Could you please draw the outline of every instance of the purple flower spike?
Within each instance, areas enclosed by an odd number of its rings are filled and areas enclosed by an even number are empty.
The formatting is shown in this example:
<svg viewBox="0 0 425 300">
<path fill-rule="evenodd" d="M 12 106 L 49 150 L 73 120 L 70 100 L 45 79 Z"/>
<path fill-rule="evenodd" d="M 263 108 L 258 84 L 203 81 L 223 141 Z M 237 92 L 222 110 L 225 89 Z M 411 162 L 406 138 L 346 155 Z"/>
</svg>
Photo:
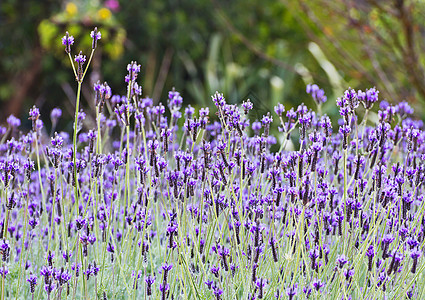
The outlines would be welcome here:
<svg viewBox="0 0 425 300">
<path fill-rule="evenodd" d="M 27 279 L 27 281 L 30 285 L 30 290 L 31 294 L 34 294 L 35 290 L 35 287 L 37 283 L 37 276 L 35 274 L 31 274 Z"/>
<path fill-rule="evenodd" d="M 169 284 L 164 282 L 165 283 L 161 283 L 159 287 L 159 289 L 162 295 L 161 299 L 164 300 L 166 299 L 167 292 L 169 289 Z"/>
<path fill-rule="evenodd" d="M 152 293 L 152 289 L 151 287 L 154 283 L 156 278 L 154 277 L 156 276 L 148 275 L 145 280 L 145 281 L 147 285 L 147 294 L 149 297 Z"/>
<path fill-rule="evenodd" d="M 298 285 L 296 283 L 295 285 L 287 288 L 286 291 L 287 296 L 288 294 L 289 300 L 292 300 L 297 294 L 298 289 Z"/>
<path fill-rule="evenodd" d="M 379 91 L 377 91 L 375 87 L 374 88 L 368 89 L 367 88 L 366 92 L 362 92 L 361 90 L 358 91 L 357 96 L 358 98 L 362 103 L 365 108 L 368 109 L 372 108 L 373 104 L 378 101 L 378 97 Z"/>
<path fill-rule="evenodd" d="M 373 245 L 370 245 L 366 253 L 366 255 L 368 258 L 368 271 L 372 271 L 372 266 L 373 258 L 375 255 L 375 253 Z"/>
<path fill-rule="evenodd" d="M 19 127 L 21 124 L 21 123 L 20 119 L 16 118 L 13 114 L 11 115 L 7 118 L 7 123 L 8 123 L 10 127 L 15 128 Z"/>
<path fill-rule="evenodd" d="M 223 295 L 223 290 L 218 288 L 219 287 L 214 287 L 213 292 L 217 300 L 220 300 L 221 298 L 222 293 Z"/>
<path fill-rule="evenodd" d="M 258 136 L 258 134 L 262 127 L 261 122 L 256 121 L 252 123 L 252 129 Z"/>
<path fill-rule="evenodd" d="M 83 66 L 86 60 L 86 56 L 82 54 L 81 50 L 79 54 L 75 56 L 75 59 L 74 59 L 77 64 L 77 78 L 76 78 L 78 82 L 81 82 L 83 79 L 84 71 Z"/>
<path fill-rule="evenodd" d="M 274 110 L 276 114 L 280 117 L 282 117 L 282 116 L 285 111 L 285 106 L 283 104 L 279 103 L 278 105 L 274 107 Z"/>
<path fill-rule="evenodd" d="M 218 92 L 216 92 L 212 98 L 213 101 L 217 107 L 223 107 L 226 103 L 226 101 L 222 94 Z"/>
<path fill-rule="evenodd" d="M 164 286 L 164 284 L 160 284 L 159 288 L 162 293 L 163 291 L 163 293 L 169 290 L 169 284 L 165 284 Z"/>
<path fill-rule="evenodd" d="M 62 115 L 62 110 L 59 108 L 53 108 L 51 112 L 50 117 L 52 121 L 53 122 L 57 122 L 58 120 Z"/>
<path fill-rule="evenodd" d="M 6 277 L 6 276 L 9 272 L 9 270 L 7 266 L 6 265 L 2 265 L 4 266 L 0 268 L 0 276 L 4 278 Z"/>
<path fill-rule="evenodd" d="M 264 117 L 263 115 L 262 121 L 261 119 L 263 125 L 265 126 L 268 125 L 273 122 L 273 118 L 269 115 L 265 115 Z"/>
<path fill-rule="evenodd" d="M 306 88 L 306 92 L 311 95 L 314 101 L 318 104 L 319 104 L 323 103 L 327 101 L 327 97 L 325 95 L 324 90 L 319 88 L 316 84 L 308 84 Z"/>
<path fill-rule="evenodd" d="M 411 271 L 412 273 L 416 273 L 417 266 L 419 257 L 423 254 L 422 253 L 420 250 L 415 249 L 413 249 L 410 255 L 413 260 L 413 263 Z"/>
<path fill-rule="evenodd" d="M 395 238 L 394 238 L 392 234 L 385 234 L 382 240 L 382 243 L 385 244 L 389 245 L 389 244 L 393 242 Z"/>
<path fill-rule="evenodd" d="M 338 256 L 336 261 L 338 266 L 338 267 L 342 269 L 344 265 L 348 262 L 347 257 L 346 259 L 345 255 L 341 255 L 339 256 Z"/>
<path fill-rule="evenodd" d="M 6 261 L 10 254 L 10 246 L 8 241 L 3 239 L 0 245 L 0 246 L 2 261 Z"/>
<path fill-rule="evenodd" d="M 46 284 L 45 285 L 45 291 L 46 291 L 49 296 L 51 293 L 55 288 L 55 287 L 54 283 L 50 282 Z"/>
<path fill-rule="evenodd" d="M 162 269 L 167 272 L 171 270 L 173 268 L 173 264 L 164 263 L 166 264 L 162 265 Z"/>
<path fill-rule="evenodd" d="M 40 112 L 38 108 L 34 105 L 33 108 L 30 109 L 29 114 L 29 119 L 34 121 L 38 119 L 40 116 Z"/>
<path fill-rule="evenodd" d="M 97 41 L 101 39 L 101 35 L 100 30 L 99 32 L 96 26 L 93 31 L 92 30 L 90 35 L 93 40 L 92 43 L 92 49 L 96 49 L 97 45 Z"/>
<path fill-rule="evenodd" d="M 354 273 L 354 269 L 344 269 L 343 274 L 344 272 L 344 276 L 345 276 L 347 281 L 348 281 L 353 277 Z"/>
<path fill-rule="evenodd" d="M 48 278 L 48 277 L 52 276 L 53 272 L 53 268 L 49 266 L 43 266 L 40 271 L 40 275 L 46 277 L 44 278 Z"/>
<path fill-rule="evenodd" d="M 110 243 L 108 243 L 106 250 L 111 253 L 114 253 L 114 246 Z"/>
<path fill-rule="evenodd" d="M 313 287 L 317 290 L 315 291 L 319 291 L 325 284 L 320 281 L 321 280 L 315 279 L 317 280 L 314 280 L 312 284 L 313 284 Z"/>
<path fill-rule="evenodd" d="M 84 64 L 86 60 L 86 56 L 81 53 L 83 52 L 81 52 L 77 55 L 76 55 L 74 60 L 79 64 Z"/>
<path fill-rule="evenodd" d="M 248 99 L 242 103 L 242 107 L 244 108 L 244 113 L 247 114 L 248 114 L 251 109 L 252 111 L 253 106 L 252 101 L 251 103 L 250 99 Z"/>
<path fill-rule="evenodd" d="M 214 276 L 218 278 L 219 276 L 220 267 L 218 267 L 214 265 L 210 268 L 211 273 L 215 275 Z"/>
<path fill-rule="evenodd" d="M 70 53 L 71 51 L 71 45 L 75 44 L 74 43 L 74 37 L 69 35 L 69 34 L 67 31 L 66 34 L 62 39 L 62 45 L 66 46 L 65 47 L 65 52 Z"/>
<path fill-rule="evenodd" d="M 131 63 L 127 65 L 127 71 L 130 72 L 126 75 L 125 80 L 125 82 L 129 83 L 131 82 L 135 83 L 136 80 L 139 72 L 140 72 L 141 69 L 141 65 L 134 61 L 131 62 Z"/>
</svg>

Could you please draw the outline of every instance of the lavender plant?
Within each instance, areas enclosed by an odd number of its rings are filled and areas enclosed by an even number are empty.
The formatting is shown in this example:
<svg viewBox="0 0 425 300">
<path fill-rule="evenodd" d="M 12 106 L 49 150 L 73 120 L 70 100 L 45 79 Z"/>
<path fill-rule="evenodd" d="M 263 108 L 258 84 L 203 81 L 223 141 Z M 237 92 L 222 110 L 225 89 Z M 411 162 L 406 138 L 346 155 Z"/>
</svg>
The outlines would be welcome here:
<svg viewBox="0 0 425 300">
<path fill-rule="evenodd" d="M 287 110 L 282 103 L 274 108 L 280 124 L 278 137 L 272 135 L 273 116 L 269 113 L 259 122 L 251 123 L 247 116 L 253 105 L 248 100 L 240 106 L 227 104 L 223 95 L 217 92 L 211 97 L 217 109 L 215 121 L 206 107 L 196 112 L 190 105 L 182 112 L 183 98 L 176 90 L 169 91 L 166 107 L 143 97 L 138 80 L 140 65 L 133 61 L 127 66 L 127 95 L 113 95 L 107 83 L 96 83 L 93 88 L 96 108 L 96 128 L 85 128 L 83 124 L 85 113 L 79 110 L 81 86 L 101 34 L 96 28 L 92 33 L 93 45 L 89 61 L 81 52 L 75 57 L 76 69 L 71 55 L 74 38 L 67 33 L 62 40 L 76 75 L 77 89 L 74 133 L 56 132 L 48 139 L 38 110 L 35 106 L 29 113 L 33 126 L 29 133 L 19 132 L 20 120 L 12 116 L 7 119 L 8 127 L 1 127 L 1 214 L 0 251 L 1 299 L 238 299 L 423 299 L 425 283 L 422 275 L 425 266 L 421 258 L 424 250 L 425 208 L 423 181 L 425 176 L 425 153 L 423 123 L 411 118 L 413 111 L 405 101 L 394 106 L 382 100 L 376 124 L 368 119 L 369 111 L 378 100 L 378 92 L 374 87 L 363 92 L 349 89 L 336 101 L 342 118 L 333 126 L 330 118 L 303 105 Z M 315 85 L 307 88 L 319 107 L 327 99 L 322 90 Z M 62 114 L 57 107 L 50 116 L 54 127 Z M 293 141 L 300 145 L 298 150 L 289 150 Z M 279 141 L 278 152 L 271 151 L 271 146 Z M 360 121 L 361 105 L 366 109 Z"/>
</svg>

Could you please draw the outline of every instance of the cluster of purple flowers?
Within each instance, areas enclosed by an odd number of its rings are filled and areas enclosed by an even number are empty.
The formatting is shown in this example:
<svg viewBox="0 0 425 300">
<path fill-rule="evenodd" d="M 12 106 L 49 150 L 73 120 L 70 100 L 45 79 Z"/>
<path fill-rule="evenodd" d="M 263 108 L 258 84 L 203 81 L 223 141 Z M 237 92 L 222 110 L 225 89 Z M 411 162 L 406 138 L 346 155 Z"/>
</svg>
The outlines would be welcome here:
<svg viewBox="0 0 425 300">
<path fill-rule="evenodd" d="M 328 116 L 319 114 L 303 105 L 288 110 L 282 103 L 274 108 L 280 124 L 278 136 L 274 137 L 273 116 L 269 112 L 258 122 L 251 123 L 247 115 L 254 105 L 248 100 L 240 106 L 228 104 L 222 94 L 216 93 L 212 98 L 217 108 L 218 119 L 209 116 L 208 107 L 196 111 L 190 106 L 182 113 L 183 97 L 175 90 L 170 91 L 167 100 L 168 112 L 162 104 L 141 96 L 142 90 L 136 81 L 141 67 L 134 61 L 127 66 L 127 96 L 114 95 L 106 83 L 95 83 L 93 94 L 96 107 L 96 128 L 85 127 L 82 115 L 77 147 L 73 148 L 70 133 L 58 132 L 49 141 L 37 107 L 32 108 L 29 117 L 35 124 L 29 133 L 19 132 L 20 120 L 10 115 L 7 127 L 1 128 L 0 160 L 1 194 L 0 246 L 2 295 L 19 298 L 19 294 L 62 298 L 63 293 L 72 298 L 96 294 L 108 299 L 122 294 L 130 298 L 145 295 L 158 299 L 195 298 L 199 296 L 210 299 L 293 299 L 297 298 L 376 299 L 391 295 L 411 298 L 420 293 L 421 279 L 416 275 L 425 268 L 421 260 L 425 238 L 425 206 L 423 181 L 425 177 L 425 135 L 423 122 L 410 118 L 414 110 L 405 102 L 394 105 L 381 101 L 376 125 L 365 118 L 359 122 L 358 116 L 368 112 L 379 98 L 375 87 L 364 92 L 349 89 L 336 101 L 342 118 L 333 124 Z M 319 104 L 327 100 L 323 91 L 314 84 L 306 89 Z M 68 54 L 74 41 L 68 33 L 62 41 Z M 56 125 L 62 113 L 59 108 L 51 112 L 52 124 Z M 79 65 L 85 64 L 85 57 L 80 54 L 75 58 Z M 96 30 L 91 33 L 94 43 L 101 38 Z M 271 152 L 271 146 L 280 141 L 280 150 Z"/>
</svg>

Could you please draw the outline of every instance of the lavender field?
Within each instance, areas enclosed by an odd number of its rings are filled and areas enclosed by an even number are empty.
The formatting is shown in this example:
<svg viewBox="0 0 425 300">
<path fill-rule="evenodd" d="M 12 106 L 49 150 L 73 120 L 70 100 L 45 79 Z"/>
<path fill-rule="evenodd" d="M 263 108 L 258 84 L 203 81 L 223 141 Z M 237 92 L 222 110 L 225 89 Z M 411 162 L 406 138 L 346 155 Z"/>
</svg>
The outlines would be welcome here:
<svg viewBox="0 0 425 300">
<path fill-rule="evenodd" d="M 425 178 L 425 135 L 423 122 L 412 118 L 413 110 L 406 101 L 393 104 L 379 100 L 378 89 L 356 90 L 348 88 L 338 99 L 327 99 L 323 90 L 314 84 L 307 86 L 305 97 L 314 99 L 315 107 L 278 105 L 259 120 L 249 120 L 249 112 L 256 109 L 248 98 L 240 106 L 227 103 L 224 95 L 217 92 L 211 97 L 216 109 L 203 108 L 196 110 L 185 102 L 177 90 L 170 91 L 167 99 L 157 105 L 142 93 L 143 70 L 137 62 L 129 62 L 123 84 L 127 85 L 127 95 L 116 95 L 106 82 L 93 85 L 96 124 L 87 130 L 84 110 L 80 110 L 81 88 L 102 34 L 95 28 L 91 33 L 92 51 L 88 56 L 73 48 L 74 39 L 68 31 L 61 41 L 75 76 L 76 109 L 73 129 L 69 132 L 55 132 L 55 127 L 62 114 L 60 106 L 51 111 L 50 118 L 53 128 L 51 136 L 47 136 L 43 121 L 49 121 L 35 106 L 28 112 L 33 128 L 28 132 L 20 131 L 21 120 L 11 115 L 5 127 L 0 127 L 1 212 L 0 251 L 1 299 L 354 299 L 425 299 L 425 285 L 423 255 L 425 239 L 425 207 L 423 182 Z M 339 119 L 331 120 L 321 109 L 325 101 L 334 101 L 339 110 Z"/>
</svg>

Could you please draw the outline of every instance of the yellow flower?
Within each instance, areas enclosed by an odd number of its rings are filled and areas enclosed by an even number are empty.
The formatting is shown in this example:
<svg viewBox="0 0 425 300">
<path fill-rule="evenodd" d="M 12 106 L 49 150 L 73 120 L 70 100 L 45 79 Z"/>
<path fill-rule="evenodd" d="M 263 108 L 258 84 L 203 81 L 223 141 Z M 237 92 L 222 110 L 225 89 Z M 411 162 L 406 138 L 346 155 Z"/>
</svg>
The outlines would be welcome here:
<svg viewBox="0 0 425 300">
<path fill-rule="evenodd" d="M 66 5 L 65 11 L 66 11 L 68 15 L 73 16 L 77 14 L 78 12 L 78 8 L 75 3 L 71 2 L 68 2 Z"/>
<path fill-rule="evenodd" d="M 112 15 L 110 10 L 106 8 L 101 8 L 97 13 L 99 18 L 102 20 L 106 20 L 112 17 L 110 16 Z"/>
</svg>

